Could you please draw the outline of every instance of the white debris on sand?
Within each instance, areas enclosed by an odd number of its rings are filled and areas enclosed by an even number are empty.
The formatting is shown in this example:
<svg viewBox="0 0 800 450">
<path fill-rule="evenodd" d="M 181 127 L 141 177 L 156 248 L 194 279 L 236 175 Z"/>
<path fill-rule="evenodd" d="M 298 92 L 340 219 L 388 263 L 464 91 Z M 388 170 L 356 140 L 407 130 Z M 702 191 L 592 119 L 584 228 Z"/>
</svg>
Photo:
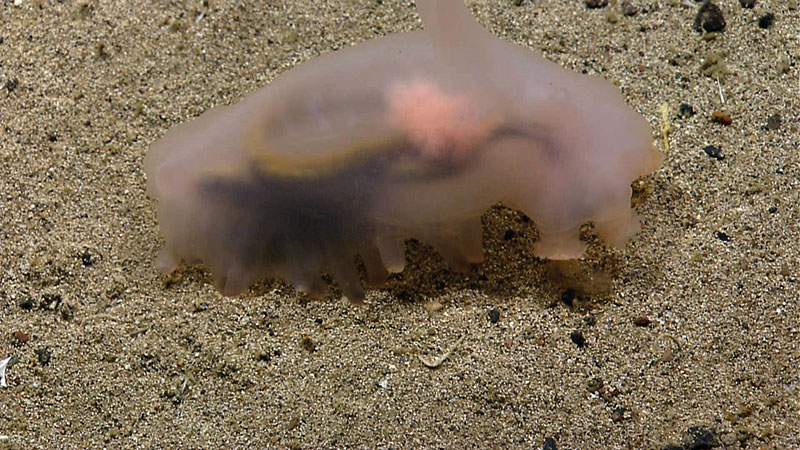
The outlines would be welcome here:
<svg viewBox="0 0 800 450">
<path fill-rule="evenodd" d="M 12 358 L 12 356 L 0 361 L 0 386 L 5 387 L 7 387 L 5 372 L 6 372 L 6 368 L 9 362 Z"/>
</svg>

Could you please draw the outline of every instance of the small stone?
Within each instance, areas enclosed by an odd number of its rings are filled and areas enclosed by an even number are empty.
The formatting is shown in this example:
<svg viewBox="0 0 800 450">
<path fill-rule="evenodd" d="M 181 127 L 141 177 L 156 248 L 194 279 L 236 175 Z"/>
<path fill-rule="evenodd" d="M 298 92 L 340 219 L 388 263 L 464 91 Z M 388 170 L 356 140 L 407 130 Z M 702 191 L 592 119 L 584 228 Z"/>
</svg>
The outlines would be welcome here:
<svg viewBox="0 0 800 450">
<path fill-rule="evenodd" d="M 608 0 L 584 0 L 587 7 L 591 9 L 603 8 L 604 7 L 608 5 Z"/>
<path fill-rule="evenodd" d="M 681 103 L 679 106 L 679 110 L 678 113 L 681 118 L 685 118 L 693 116 L 695 112 L 694 108 L 690 105 L 685 103 Z"/>
<path fill-rule="evenodd" d="M 6 89 L 8 93 L 10 93 L 17 88 L 19 83 L 17 79 L 11 79 L 6 81 L 5 86 Z"/>
<path fill-rule="evenodd" d="M 433 313 L 443 310 L 443 304 L 437 301 L 432 301 L 425 304 L 424 307 L 429 313 Z"/>
<path fill-rule="evenodd" d="M 51 358 L 51 353 L 48 347 L 43 348 L 35 350 L 40 365 L 45 366 L 49 365 Z"/>
<path fill-rule="evenodd" d="M 726 23 L 721 9 L 715 4 L 709 0 L 707 0 L 699 7 L 694 23 L 694 28 L 699 31 L 716 32 L 724 30 Z"/>
<path fill-rule="evenodd" d="M 551 437 L 546 437 L 543 444 L 542 450 L 557 450 L 557 444 L 555 439 Z"/>
<path fill-rule="evenodd" d="M 620 4 L 623 15 L 628 16 L 633 16 L 637 14 L 639 10 L 632 2 L 628 0 L 625 0 Z"/>
<path fill-rule="evenodd" d="M 81 262 L 84 267 L 89 267 L 93 265 L 95 261 L 92 254 L 88 250 L 84 250 L 80 255 Z"/>
<path fill-rule="evenodd" d="M 300 422 L 300 418 L 296 416 L 291 418 L 287 427 L 287 430 L 290 431 L 294 429 L 298 426 Z"/>
<path fill-rule="evenodd" d="M 30 338 L 25 332 L 21 331 L 17 331 L 13 333 L 12 332 L 12 337 L 19 343 L 23 344 L 29 341 L 31 339 Z"/>
<path fill-rule="evenodd" d="M 721 148 L 718 146 L 713 145 L 709 145 L 703 148 L 703 149 L 706 154 L 711 157 L 719 161 L 723 160 L 725 158 L 722 154 Z"/>
<path fill-rule="evenodd" d="M 638 316 L 633 319 L 633 323 L 637 326 L 642 327 L 646 327 L 651 323 L 650 319 L 645 316 Z"/>
<path fill-rule="evenodd" d="M 573 331 L 570 335 L 570 339 L 580 348 L 582 348 L 586 345 L 586 340 L 583 334 L 580 330 L 575 330 L 577 331 Z"/>
<path fill-rule="evenodd" d="M 758 22 L 758 26 L 763 29 L 767 29 L 767 28 L 771 27 L 774 22 L 775 18 L 774 14 L 770 12 L 767 12 L 767 13 L 760 17 Z"/>
<path fill-rule="evenodd" d="M 19 305 L 21 309 L 28 311 L 32 310 L 36 306 L 35 301 L 31 298 L 26 298 L 26 299 L 22 301 Z"/>
<path fill-rule="evenodd" d="M 611 416 L 611 420 L 616 423 L 622 422 L 624 420 L 625 416 L 625 408 L 619 407 L 612 412 Z"/>
<path fill-rule="evenodd" d="M 604 386 L 604 382 L 599 378 L 591 378 L 587 383 L 587 390 L 592 393 L 600 391 Z"/>
<path fill-rule="evenodd" d="M 301 347 L 305 350 L 311 353 L 315 352 L 316 350 L 316 346 L 312 339 L 308 337 L 304 337 L 301 341 Z"/>
<path fill-rule="evenodd" d="M 99 42 L 95 44 L 95 46 L 94 53 L 96 58 L 101 59 L 106 59 L 110 56 L 108 52 L 108 46 L 103 42 Z"/>
<path fill-rule="evenodd" d="M 780 75 L 784 75 L 784 74 L 788 73 L 791 67 L 791 61 L 786 57 L 781 57 L 776 64 L 777 73 Z"/>
<path fill-rule="evenodd" d="M 726 233 L 722 231 L 717 231 L 713 234 L 720 240 L 724 242 L 729 242 L 730 240 L 730 236 Z"/>
<path fill-rule="evenodd" d="M 739 0 L 740 5 L 744 8 L 752 9 L 755 6 L 756 0 Z"/>
<path fill-rule="evenodd" d="M 68 299 L 62 302 L 61 302 L 58 308 L 61 316 L 62 320 L 68 321 L 73 320 L 76 309 L 77 309 L 75 304 L 72 300 Z"/>
<path fill-rule="evenodd" d="M 766 127 L 767 130 L 775 130 L 779 128 L 782 120 L 781 119 L 781 115 L 777 113 L 768 117 Z"/>
<path fill-rule="evenodd" d="M 488 314 L 490 322 L 494 324 L 499 322 L 500 317 L 500 312 L 496 309 L 491 309 Z"/>
<path fill-rule="evenodd" d="M 727 126 L 732 124 L 732 118 L 727 114 L 720 112 L 715 112 L 713 113 L 712 114 L 712 122 L 718 123 Z"/>
<path fill-rule="evenodd" d="M 716 434 L 713 430 L 706 429 L 701 427 L 691 427 L 686 431 L 685 447 L 691 449 L 711 449 L 719 445 Z"/>
</svg>

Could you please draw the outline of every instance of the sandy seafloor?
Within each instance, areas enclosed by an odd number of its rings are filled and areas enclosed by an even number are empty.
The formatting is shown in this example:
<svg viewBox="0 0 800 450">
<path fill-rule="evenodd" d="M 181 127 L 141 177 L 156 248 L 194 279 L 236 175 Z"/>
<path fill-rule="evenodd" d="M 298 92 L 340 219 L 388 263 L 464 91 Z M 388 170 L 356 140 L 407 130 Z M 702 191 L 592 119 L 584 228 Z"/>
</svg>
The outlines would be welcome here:
<svg viewBox="0 0 800 450">
<path fill-rule="evenodd" d="M 485 217 L 486 262 L 467 275 L 453 274 L 431 248 L 411 242 L 406 270 L 385 289 L 369 291 L 367 307 L 352 307 L 335 296 L 312 302 L 282 282 L 266 281 L 236 299 L 219 296 L 203 269 L 187 269 L 167 281 L 152 264 L 163 242 L 155 220 L 156 202 L 146 195 L 142 161 L 149 145 L 169 128 L 213 106 L 232 103 L 304 60 L 363 40 L 420 26 L 412 1 L 1 1 L 0 17 L 0 359 L 13 356 L 16 362 L 7 372 L 8 387 L 0 389 L 0 448 L 540 448 L 552 437 L 558 449 L 690 447 L 698 434 L 713 435 L 712 446 L 749 449 L 800 448 L 800 208 L 800 97 L 800 14 L 793 2 L 758 0 L 754 9 L 743 9 L 737 0 L 719 0 L 728 28 L 712 40 L 693 30 L 694 9 L 679 1 L 632 0 L 639 13 L 624 17 L 618 4 L 590 10 L 581 1 L 471 1 L 480 22 L 506 38 L 538 50 L 565 67 L 599 74 L 621 87 L 629 103 L 651 122 L 658 147 L 664 152 L 662 105 L 668 106 L 669 146 L 663 167 L 645 181 L 645 197 L 637 205 L 643 229 L 623 250 L 593 245 L 583 267 L 601 267 L 615 275 L 609 292 L 580 293 L 570 308 L 561 300 L 566 288 L 549 276 L 546 264 L 532 256 L 536 229 L 513 211 L 495 209 Z M 720 83 L 701 72 L 706 55 L 724 49 L 728 73 Z M 462 338 L 449 357 L 437 370 L 423 366 L 418 356 L 438 356 Z M 757 20 L 767 12 L 775 13 L 774 25 L 762 30 Z M 728 127 L 709 119 L 716 110 L 733 118 Z M 711 158 L 702 149 L 709 144 L 721 147 L 722 159 Z M 679 103 L 691 104 L 697 114 L 679 118 Z M 764 127 L 774 113 L 782 118 L 776 130 Z M 586 339 L 582 348 L 572 338 L 577 331 Z"/>
</svg>

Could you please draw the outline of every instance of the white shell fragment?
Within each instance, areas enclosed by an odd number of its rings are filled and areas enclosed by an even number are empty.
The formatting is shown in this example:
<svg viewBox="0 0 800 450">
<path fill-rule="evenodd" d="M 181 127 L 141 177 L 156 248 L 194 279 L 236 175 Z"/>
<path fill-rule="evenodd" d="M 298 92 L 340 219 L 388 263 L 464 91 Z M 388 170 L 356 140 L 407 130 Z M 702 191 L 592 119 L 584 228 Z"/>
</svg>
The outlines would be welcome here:
<svg viewBox="0 0 800 450">
<path fill-rule="evenodd" d="M 6 368 L 12 357 L 8 357 L 0 362 L 0 386 L 5 387 L 9 387 L 7 386 L 6 377 Z"/>
</svg>

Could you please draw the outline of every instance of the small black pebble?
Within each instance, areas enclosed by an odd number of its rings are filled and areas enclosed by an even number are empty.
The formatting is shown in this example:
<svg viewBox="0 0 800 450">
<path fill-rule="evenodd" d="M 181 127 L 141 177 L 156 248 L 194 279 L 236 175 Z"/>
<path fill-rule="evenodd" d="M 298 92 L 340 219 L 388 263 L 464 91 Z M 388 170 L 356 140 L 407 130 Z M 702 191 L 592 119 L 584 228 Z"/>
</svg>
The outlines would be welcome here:
<svg viewBox="0 0 800 450">
<path fill-rule="evenodd" d="M 11 79 L 6 81 L 5 86 L 7 90 L 9 93 L 16 89 L 18 85 L 18 80 L 16 79 Z"/>
<path fill-rule="evenodd" d="M 593 9 L 598 8 L 602 8 L 608 5 L 608 0 L 584 0 L 588 8 L 592 8 Z"/>
<path fill-rule="evenodd" d="M 711 157 L 716 159 L 716 160 L 720 161 L 724 159 L 724 157 L 722 154 L 721 149 L 719 146 L 709 145 L 703 148 L 703 149 L 706 154 Z"/>
<path fill-rule="evenodd" d="M 694 21 L 694 28 L 699 31 L 705 30 L 707 32 L 716 32 L 723 31 L 726 25 L 725 19 L 721 10 L 717 5 L 708 0 L 707 0 L 700 7 Z"/>
<path fill-rule="evenodd" d="M 690 105 L 685 103 L 681 103 L 679 106 L 679 116 L 683 118 L 694 116 L 695 112 L 694 108 Z"/>
<path fill-rule="evenodd" d="M 18 305 L 24 310 L 31 310 L 36 306 L 34 301 L 32 298 L 28 298 L 24 300 Z"/>
<path fill-rule="evenodd" d="M 651 323 L 650 319 L 645 316 L 638 316 L 633 319 L 633 323 L 637 326 L 642 327 L 646 327 Z"/>
<path fill-rule="evenodd" d="M 546 437 L 548 438 L 545 438 L 542 450 L 557 450 L 556 440 L 555 439 L 551 437 Z"/>
<path fill-rule="evenodd" d="M 316 318 L 315 321 L 318 325 L 322 325 L 323 323 L 323 319 L 321 318 Z"/>
<path fill-rule="evenodd" d="M 51 359 L 51 353 L 47 347 L 44 348 L 35 350 L 35 352 L 37 355 L 40 365 L 45 366 L 49 365 L 49 363 Z"/>
<path fill-rule="evenodd" d="M 258 360 L 262 362 L 270 362 L 272 358 L 272 356 L 270 353 L 266 352 L 260 352 L 258 356 Z"/>
<path fill-rule="evenodd" d="M 80 256 L 81 262 L 84 267 L 88 267 L 92 265 L 94 262 L 94 260 L 89 252 L 85 250 Z"/>
<path fill-rule="evenodd" d="M 781 115 L 777 113 L 768 117 L 767 122 L 766 129 L 771 130 L 775 130 L 779 128 L 781 124 Z"/>
<path fill-rule="evenodd" d="M 746 8 L 750 9 L 754 7 L 756 2 L 756 0 L 739 0 L 740 5 L 744 8 Z"/>
<path fill-rule="evenodd" d="M 778 210 L 778 208 L 774 206 L 773 206 L 768 209 L 769 214 L 770 213 L 773 214 L 777 212 Z"/>
<path fill-rule="evenodd" d="M 706 429 L 701 427 L 691 427 L 686 431 L 687 443 L 686 448 L 690 450 L 705 450 L 715 448 L 718 444 L 716 434 L 713 430 Z"/>
<path fill-rule="evenodd" d="M 498 322 L 500 317 L 500 313 L 497 309 L 493 309 L 488 312 L 490 322 L 494 324 Z"/>
<path fill-rule="evenodd" d="M 724 242 L 729 242 L 730 240 L 730 236 L 726 233 L 722 231 L 716 231 L 715 234 L 716 237 L 720 240 Z"/>
<path fill-rule="evenodd" d="M 516 236 L 516 232 L 513 230 L 509 229 L 505 232 L 504 236 L 504 240 L 508 241 L 512 239 Z"/>
<path fill-rule="evenodd" d="M 584 347 L 586 343 L 586 340 L 582 332 L 578 330 L 574 331 L 570 334 L 570 336 L 571 340 L 580 348 Z"/>
<path fill-rule="evenodd" d="M 759 18 L 758 25 L 760 28 L 765 29 L 769 28 L 773 24 L 775 19 L 775 15 L 772 13 L 768 12 L 761 17 Z"/>
</svg>

